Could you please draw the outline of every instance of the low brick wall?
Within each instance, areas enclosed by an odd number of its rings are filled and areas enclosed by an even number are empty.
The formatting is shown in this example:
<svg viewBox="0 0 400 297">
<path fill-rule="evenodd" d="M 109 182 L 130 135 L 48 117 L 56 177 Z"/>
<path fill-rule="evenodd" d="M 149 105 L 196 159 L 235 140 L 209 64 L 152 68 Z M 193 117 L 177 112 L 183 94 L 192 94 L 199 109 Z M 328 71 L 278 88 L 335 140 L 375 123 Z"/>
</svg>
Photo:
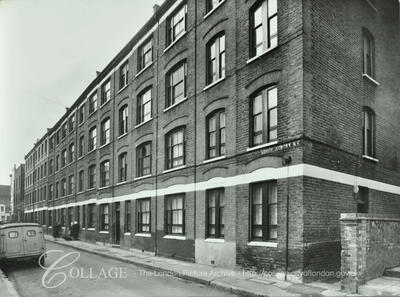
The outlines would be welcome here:
<svg viewBox="0 0 400 297">
<path fill-rule="evenodd" d="M 341 214 L 341 242 L 342 246 L 341 261 L 341 275 L 342 289 L 352 293 L 357 293 L 359 286 L 372 279 L 382 276 L 385 270 L 400 265 L 400 217 L 369 214 Z"/>
</svg>

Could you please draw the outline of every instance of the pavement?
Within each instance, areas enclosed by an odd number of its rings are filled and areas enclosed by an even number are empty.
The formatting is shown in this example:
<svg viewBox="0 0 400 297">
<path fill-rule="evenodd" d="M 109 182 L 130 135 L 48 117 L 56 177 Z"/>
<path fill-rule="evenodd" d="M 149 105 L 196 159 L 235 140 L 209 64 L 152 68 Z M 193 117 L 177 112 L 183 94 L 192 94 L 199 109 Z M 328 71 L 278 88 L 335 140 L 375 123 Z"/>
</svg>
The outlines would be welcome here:
<svg viewBox="0 0 400 297">
<path fill-rule="evenodd" d="M 12 281 L 11 283 L 0 268 L 0 296 L 3 297 L 19 297 L 19 295 L 15 289 L 12 283 Z"/>
<path fill-rule="evenodd" d="M 151 253 L 134 250 L 126 250 L 105 245 L 101 245 L 82 241 L 68 241 L 50 236 L 46 235 L 46 240 L 82 251 L 132 264 L 159 273 L 176 277 L 227 291 L 233 294 L 252 296 L 350 296 L 350 295 L 340 291 L 340 282 L 332 284 L 317 282 L 305 284 L 289 282 L 258 274 L 236 270 L 232 270 L 176 260 L 157 256 Z"/>
</svg>

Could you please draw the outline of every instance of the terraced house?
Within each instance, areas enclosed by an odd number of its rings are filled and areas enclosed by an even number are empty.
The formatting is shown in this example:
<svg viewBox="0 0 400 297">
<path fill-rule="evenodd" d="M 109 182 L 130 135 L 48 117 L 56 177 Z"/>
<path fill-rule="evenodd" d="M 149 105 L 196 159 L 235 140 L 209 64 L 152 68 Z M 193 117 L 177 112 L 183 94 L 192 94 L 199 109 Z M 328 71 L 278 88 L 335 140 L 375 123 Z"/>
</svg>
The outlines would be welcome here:
<svg viewBox="0 0 400 297">
<path fill-rule="evenodd" d="M 307 280 L 300 272 L 340 269 L 340 213 L 361 212 L 396 214 L 400 211 L 399 127 L 400 121 L 398 78 L 400 74 L 399 5 L 396 0 L 278 0 L 166 0 L 162 5 L 154 7 L 154 15 L 92 82 L 58 122 L 48 131 L 39 143 L 49 143 L 41 160 L 48 171 L 29 166 L 32 153 L 37 151 L 38 145 L 27 155 L 25 216 L 38 219 L 51 230 L 56 221 L 67 227 L 73 220 L 80 223 L 82 240 L 109 243 L 203 264 L 266 271 Z M 31 192 L 30 177 L 36 170 L 35 191 Z"/>
</svg>

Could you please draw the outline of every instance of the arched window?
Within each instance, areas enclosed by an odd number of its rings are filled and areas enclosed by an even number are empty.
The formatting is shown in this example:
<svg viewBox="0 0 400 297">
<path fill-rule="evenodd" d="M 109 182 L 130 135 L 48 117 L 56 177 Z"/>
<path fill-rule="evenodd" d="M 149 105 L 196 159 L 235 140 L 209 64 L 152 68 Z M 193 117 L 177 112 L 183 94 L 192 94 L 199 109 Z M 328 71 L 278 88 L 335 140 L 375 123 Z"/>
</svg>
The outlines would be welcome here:
<svg viewBox="0 0 400 297">
<path fill-rule="evenodd" d="M 178 127 L 166 134 L 165 142 L 166 146 L 166 155 L 165 153 L 166 161 L 166 169 L 170 169 L 185 165 L 185 127 Z"/>
<path fill-rule="evenodd" d="M 278 139 L 277 130 L 278 119 L 277 106 L 278 92 L 276 86 L 271 86 L 273 87 L 266 88 L 258 92 L 251 97 L 250 104 L 250 110 L 251 142 L 250 140 L 252 146 L 255 146 L 275 141 Z"/>
<path fill-rule="evenodd" d="M 119 109 L 119 136 L 121 136 L 127 133 L 128 129 L 128 107 L 126 104 Z"/>
<path fill-rule="evenodd" d="M 207 60 L 207 84 L 213 83 L 225 77 L 225 35 L 223 31 L 214 37 L 207 45 L 207 54 L 206 52 Z"/>
<path fill-rule="evenodd" d="M 226 142 L 225 129 L 226 123 L 225 118 L 225 109 L 220 109 L 213 112 L 207 116 L 206 125 L 206 158 L 209 159 L 225 155 L 226 151 Z"/>
</svg>

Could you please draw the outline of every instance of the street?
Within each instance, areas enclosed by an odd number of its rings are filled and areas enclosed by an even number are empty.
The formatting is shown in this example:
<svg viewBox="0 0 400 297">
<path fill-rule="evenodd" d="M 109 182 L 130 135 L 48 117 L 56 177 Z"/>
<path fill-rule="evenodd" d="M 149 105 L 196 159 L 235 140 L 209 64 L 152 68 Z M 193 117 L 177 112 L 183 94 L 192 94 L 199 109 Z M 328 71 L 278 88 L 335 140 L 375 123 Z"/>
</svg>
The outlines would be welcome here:
<svg viewBox="0 0 400 297">
<path fill-rule="evenodd" d="M 234 296 L 226 292 L 210 287 L 180 279 L 176 277 L 162 274 L 129 264 L 84 252 L 79 252 L 71 248 L 47 242 L 48 255 L 45 266 L 46 270 L 31 262 L 17 262 L 2 268 L 9 278 L 14 284 L 21 297 L 42 296 L 82 297 L 135 296 Z"/>
</svg>

